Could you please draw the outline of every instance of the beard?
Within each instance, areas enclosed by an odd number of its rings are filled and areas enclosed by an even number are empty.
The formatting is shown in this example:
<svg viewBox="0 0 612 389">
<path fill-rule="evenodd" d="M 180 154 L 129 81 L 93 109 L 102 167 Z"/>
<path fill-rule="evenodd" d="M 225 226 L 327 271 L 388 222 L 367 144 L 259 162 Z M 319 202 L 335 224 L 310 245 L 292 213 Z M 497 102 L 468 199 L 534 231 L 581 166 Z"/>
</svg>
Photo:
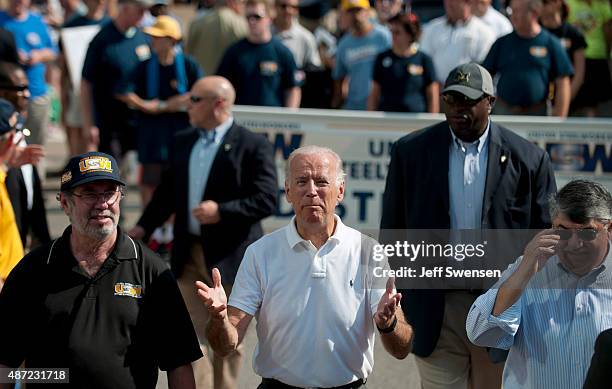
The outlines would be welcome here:
<svg viewBox="0 0 612 389">
<path fill-rule="evenodd" d="M 90 214 L 80 218 L 72 213 L 70 214 L 69 218 L 73 228 L 80 234 L 96 240 L 102 240 L 113 234 L 117 227 L 118 223 L 119 215 L 109 210 L 102 212 L 96 212 L 92 211 Z M 94 216 L 102 216 L 107 217 L 112 220 L 112 224 L 98 225 L 93 225 L 89 223 L 89 219 Z"/>
</svg>

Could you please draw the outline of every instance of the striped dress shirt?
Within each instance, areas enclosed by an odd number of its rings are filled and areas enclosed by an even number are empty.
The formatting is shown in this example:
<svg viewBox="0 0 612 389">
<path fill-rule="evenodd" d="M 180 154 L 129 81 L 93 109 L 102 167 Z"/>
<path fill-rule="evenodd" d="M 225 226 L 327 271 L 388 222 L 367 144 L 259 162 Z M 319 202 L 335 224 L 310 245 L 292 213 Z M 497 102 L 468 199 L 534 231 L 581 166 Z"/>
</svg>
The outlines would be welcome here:
<svg viewBox="0 0 612 389">
<path fill-rule="evenodd" d="M 478 298 L 472 306 L 467 319 L 466 328 L 469 339 L 476 345 L 492 347 L 510 350 L 503 374 L 503 389 L 527 388 L 540 389 L 578 389 L 582 388 L 593 352 L 596 337 L 602 331 L 612 327 L 612 255 L 609 251 L 603 263 L 583 277 L 579 277 L 565 269 L 557 256 L 551 257 L 540 271 L 533 277 L 517 302 L 497 317 L 492 314 L 499 286 L 512 274 L 522 259 L 522 256 L 504 272 L 496 285 Z"/>
</svg>

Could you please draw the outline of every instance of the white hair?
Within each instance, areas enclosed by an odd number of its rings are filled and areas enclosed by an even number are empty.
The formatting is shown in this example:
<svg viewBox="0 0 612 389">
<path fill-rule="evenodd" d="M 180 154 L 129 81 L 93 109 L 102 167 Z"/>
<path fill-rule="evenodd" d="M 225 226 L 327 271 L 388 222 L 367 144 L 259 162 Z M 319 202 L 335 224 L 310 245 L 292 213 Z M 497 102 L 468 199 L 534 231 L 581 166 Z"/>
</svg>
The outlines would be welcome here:
<svg viewBox="0 0 612 389">
<path fill-rule="evenodd" d="M 291 173 L 291 164 L 294 159 L 299 156 L 305 156 L 326 154 L 332 158 L 335 163 L 336 171 L 336 175 L 335 182 L 337 186 L 339 186 L 344 183 L 346 174 L 345 174 L 340 156 L 330 148 L 314 145 L 308 145 L 296 149 L 290 154 L 286 162 L 285 169 L 285 184 L 290 183 Z"/>
</svg>

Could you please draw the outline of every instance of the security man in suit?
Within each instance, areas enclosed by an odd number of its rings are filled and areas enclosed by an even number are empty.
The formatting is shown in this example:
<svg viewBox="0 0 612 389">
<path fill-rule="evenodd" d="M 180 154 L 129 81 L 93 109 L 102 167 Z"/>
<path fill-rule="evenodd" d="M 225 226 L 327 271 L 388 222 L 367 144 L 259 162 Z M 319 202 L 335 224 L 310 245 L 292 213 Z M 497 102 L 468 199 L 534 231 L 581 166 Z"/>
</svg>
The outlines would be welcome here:
<svg viewBox="0 0 612 389">
<path fill-rule="evenodd" d="M 550 226 L 550 218 L 547 206 L 547 195 L 557 191 L 550 160 L 545 152 L 507 129 L 492 122 L 489 115 L 495 100 L 492 78 L 484 68 L 474 63 L 457 66 L 448 76 L 442 94 L 446 107 L 446 121 L 407 135 L 396 142 L 393 148 L 383 201 L 381 230 L 420 229 L 472 230 L 479 229 L 536 229 Z M 492 364 L 485 349 L 471 345 L 466 335 L 465 324 L 468 310 L 477 296 L 473 291 L 420 289 L 403 292 L 402 308 L 415 333 L 414 351 L 424 389 L 437 388 L 467 388 L 470 383 L 474 389 L 500 387 L 503 364 Z"/>
<path fill-rule="evenodd" d="M 260 220 L 272 214 L 275 210 L 278 191 L 272 145 L 261 135 L 255 134 L 234 122 L 231 110 L 235 99 L 235 90 L 227 79 L 215 76 L 201 78 L 192 88 L 188 111 L 192 127 L 177 134 L 170 160 L 171 167 L 164 175 L 151 200 L 137 224 L 130 232 L 133 237 L 146 238 L 175 212 L 174 237 L 171 262 L 202 346 L 206 347 L 205 327 L 208 320 L 208 312 L 195 295 L 194 282 L 203 280 L 211 285 L 211 268 L 218 267 L 223 275 L 222 283 L 229 293 L 247 246 L 263 235 Z M 216 356 L 212 358 L 215 388 L 237 388 L 237 376 L 241 363 L 242 352 L 240 348 L 227 359 Z M 213 375 L 207 359 L 197 362 L 194 369 L 198 388 L 212 386 L 207 382 Z"/>
</svg>

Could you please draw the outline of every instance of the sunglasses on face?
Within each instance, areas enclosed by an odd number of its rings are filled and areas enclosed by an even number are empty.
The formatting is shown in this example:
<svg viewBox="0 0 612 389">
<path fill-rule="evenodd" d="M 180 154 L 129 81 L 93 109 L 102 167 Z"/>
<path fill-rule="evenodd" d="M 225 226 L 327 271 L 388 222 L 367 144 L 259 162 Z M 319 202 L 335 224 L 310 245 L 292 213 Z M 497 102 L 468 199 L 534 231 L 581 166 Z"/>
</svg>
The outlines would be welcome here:
<svg viewBox="0 0 612 389">
<path fill-rule="evenodd" d="M 248 14 L 247 16 L 246 14 L 246 19 L 250 21 L 259 21 L 265 17 L 265 16 L 257 14 Z"/>
<path fill-rule="evenodd" d="M 211 99 L 215 99 L 218 97 L 214 96 L 203 96 L 191 95 L 190 97 L 190 101 L 195 104 L 198 103 L 203 100 Z"/>
<path fill-rule="evenodd" d="M 565 241 L 569 240 L 574 233 L 581 241 L 590 241 L 594 240 L 599 232 L 599 230 L 592 228 L 586 228 L 584 229 L 555 229 L 555 234 L 560 236 L 560 240 Z"/>
<path fill-rule="evenodd" d="M 4 90 L 8 90 L 13 91 L 22 92 L 29 89 L 29 86 L 27 85 L 12 85 L 0 84 L 0 89 Z"/>
<path fill-rule="evenodd" d="M 486 97 L 485 93 L 476 99 L 471 99 L 466 96 L 462 94 L 457 94 L 447 93 L 442 95 L 442 97 L 446 104 L 451 105 L 473 106 L 477 104 Z"/>
</svg>

